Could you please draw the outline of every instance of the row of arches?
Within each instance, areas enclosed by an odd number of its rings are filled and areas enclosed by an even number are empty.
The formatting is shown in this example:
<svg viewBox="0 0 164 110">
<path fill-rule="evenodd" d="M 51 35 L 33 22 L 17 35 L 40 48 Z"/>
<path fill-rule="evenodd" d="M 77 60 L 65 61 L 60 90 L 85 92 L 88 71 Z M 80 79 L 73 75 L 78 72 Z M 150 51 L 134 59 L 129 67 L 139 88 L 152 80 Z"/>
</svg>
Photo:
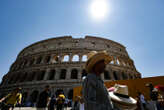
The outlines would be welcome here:
<svg viewBox="0 0 164 110">
<path fill-rule="evenodd" d="M 75 55 L 66 54 L 62 55 L 52 55 L 42 56 L 38 56 L 34 58 L 30 58 L 30 61 L 29 59 L 25 59 L 22 61 L 16 61 L 15 64 L 14 63 L 11 69 L 11 71 L 15 71 L 21 69 L 25 67 L 27 67 L 40 64 L 52 64 L 57 63 L 61 62 L 59 63 L 72 62 L 86 62 L 87 60 L 87 56 L 86 54 L 82 55 L 74 54 Z M 135 67 L 132 60 L 128 59 L 125 60 L 125 59 L 118 57 L 115 56 L 111 56 L 112 60 L 109 64 L 120 65 L 118 66 L 128 67 L 135 68 Z"/>
<path fill-rule="evenodd" d="M 67 79 L 65 80 L 81 79 L 82 77 L 87 75 L 86 71 L 84 70 L 81 71 L 81 69 L 73 68 L 71 69 L 54 69 L 40 70 L 27 73 L 28 72 L 19 73 L 11 74 L 13 75 L 9 76 L 8 80 L 4 82 L 7 82 L 7 84 L 11 84 L 25 82 L 37 81 L 48 80 L 63 80 Z M 110 70 L 112 71 L 105 71 L 103 75 L 102 74 L 102 79 L 107 80 L 122 80 L 139 78 L 141 77 L 136 74 L 125 73 L 125 72 L 114 71 Z"/>
<path fill-rule="evenodd" d="M 62 69 L 58 70 L 54 69 L 48 70 L 43 70 L 35 71 L 27 73 L 27 72 L 22 73 L 20 72 L 21 73 L 16 73 L 11 75 L 8 81 L 8 84 L 17 83 L 32 81 L 50 80 L 62 80 L 66 79 L 67 76 L 67 79 L 78 79 L 78 77 L 80 73 L 80 71 L 78 69 L 74 68 L 70 71 L 69 71 L 66 69 Z"/>
<path fill-rule="evenodd" d="M 106 80 L 121 80 L 134 79 L 138 78 L 140 77 L 135 74 L 131 74 L 122 72 L 113 71 L 109 72 L 110 71 L 105 71 L 103 75 L 103 79 Z"/>
</svg>

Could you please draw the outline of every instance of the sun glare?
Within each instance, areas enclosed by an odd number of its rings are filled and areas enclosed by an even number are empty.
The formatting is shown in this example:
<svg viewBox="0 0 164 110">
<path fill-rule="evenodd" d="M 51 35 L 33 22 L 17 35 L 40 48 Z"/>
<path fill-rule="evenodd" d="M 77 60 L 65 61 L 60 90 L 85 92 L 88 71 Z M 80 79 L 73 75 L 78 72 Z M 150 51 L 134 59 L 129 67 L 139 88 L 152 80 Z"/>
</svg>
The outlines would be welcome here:
<svg viewBox="0 0 164 110">
<path fill-rule="evenodd" d="M 101 19 L 105 17 L 106 17 L 108 9 L 108 7 L 107 0 L 93 0 L 90 6 L 90 10 L 91 16 L 95 19 Z"/>
</svg>

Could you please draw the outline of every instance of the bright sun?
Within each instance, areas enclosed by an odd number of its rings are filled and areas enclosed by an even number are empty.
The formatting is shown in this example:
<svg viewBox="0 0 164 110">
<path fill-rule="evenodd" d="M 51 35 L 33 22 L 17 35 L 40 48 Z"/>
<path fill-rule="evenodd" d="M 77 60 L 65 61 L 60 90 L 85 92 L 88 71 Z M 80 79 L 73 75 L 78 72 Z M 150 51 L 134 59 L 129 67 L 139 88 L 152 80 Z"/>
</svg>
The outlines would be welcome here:
<svg viewBox="0 0 164 110">
<path fill-rule="evenodd" d="M 108 9 L 108 7 L 107 0 L 93 0 L 90 7 L 91 16 L 96 19 L 101 19 L 105 17 L 107 13 Z"/>
</svg>

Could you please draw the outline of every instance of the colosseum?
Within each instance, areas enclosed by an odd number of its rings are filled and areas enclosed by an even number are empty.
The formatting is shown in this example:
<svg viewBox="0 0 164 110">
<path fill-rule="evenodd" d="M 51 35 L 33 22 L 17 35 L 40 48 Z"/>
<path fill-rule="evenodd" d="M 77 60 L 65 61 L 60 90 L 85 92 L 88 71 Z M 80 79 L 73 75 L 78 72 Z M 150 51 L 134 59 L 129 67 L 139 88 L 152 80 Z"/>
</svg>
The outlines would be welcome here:
<svg viewBox="0 0 164 110">
<path fill-rule="evenodd" d="M 17 57 L 15 62 L 11 66 L 9 72 L 3 77 L 2 82 L 0 87 L 0 91 L 1 95 L 6 94 L 11 91 L 18 86 L 23 88 L 22 92 L 23 92 L 24 101 L 29 100 L 33 100 L 34 103 L 38 95 L 43 89 L 45 85 L 49 84 L 51 87 L 51 93 L 57 93 L 63 91 L 67 98 L 71 99 L 73 94 L 73 88 L 77 86 L 81 85 L 82 79 L 81 81 L 82 76 L 86 75 L 84 68 L 85 63 L 87 60 L 87 54 L 91 51 L 99 51 L 106 50 L 112 58 L 112 60 L 107 66 L 106 70 L 102 76 L 104 81 L 121 80 L 133 79 L 137 78 L 141 78 L 141 74 L 136 70 L 133 60 L 129 56 L 124 46 L 114 41 L 98 37 L 88 36 L 84 38 L 73 38 L 70 36 L 64 36 L 62 37 L 58 37 L 45 40 L 37 42 L 25 48 L 21 51 Z"/>
</svg>

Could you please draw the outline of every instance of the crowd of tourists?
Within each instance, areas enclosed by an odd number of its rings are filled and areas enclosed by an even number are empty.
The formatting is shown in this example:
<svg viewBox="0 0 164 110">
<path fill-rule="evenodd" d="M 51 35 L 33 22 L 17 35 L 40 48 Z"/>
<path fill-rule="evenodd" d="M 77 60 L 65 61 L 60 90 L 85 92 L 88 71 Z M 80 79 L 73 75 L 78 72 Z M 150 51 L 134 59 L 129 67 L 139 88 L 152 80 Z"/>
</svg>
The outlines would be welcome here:
<svg viewBox="0 0 164 110">
<path fill-rule="evenodd" d="M 82 87 L 81 96 L 75 96 L 73 104 L 70 104 L 72 110 L 164 110 L 164 86 L 163 88 L 159 86 L 155 86 L 151 83 L 146 84 L 147 89 L 149 89 L 150 95 L 149 95 L 151 100 L 147 101 L 144 96 L 144 94 L 139 91 L 138 92 L 138 96 L 135 98 L 133 98 L 129 95 L 128 90 L 128 86 L 126 85 L 115 84 L 114 86 L 107 89 L 105 86 L 103 81 L 100 76 L 105 70 L 106 65 L 111 61 L 111 59 L 108 54 L 104 51 L 100 52 L 93 51 L 88 54 L 88 61 L 86 62 L 85 69 L 87 73 L 88 74 L 82 77 Z M 63 108 L 68 106 L 68 101 L 65 96 L 62 92 L 57 95 L 50 94 L 50 86 L 46 85 L 45 88 L 39 95 L 36 105 L 37 110 L 61 110 L 65 109 Z M 16 105 L 20 105 L 21 103 L 22 96 L 21 92 L 21 88 L 16 88 L 15 90 L 6 96 L 0 99 L 1 105 L 1 110 L 13 110 Z"/>
<path fill-rule="evenodd" d="M 64 96 L 63 92 L 58 93 L 57 97 L 56 95 L 52 95 L 52 98 L 50 92 L 50 87 L 48 84 L 44 89 L 39 95 L 37 102 L 33 107 L 36 107 L 37 110 L 64 110 L 62 109 L 66 108 L 72 104 L 69 103 L 71 103 L 67 98 L 66 100 L 65 94 Z M 21 88 L 17 88 L 13 90 L 14 91 L 10 93 L 6 96 L 1 99 L 0 100 L 0 110 L 13 110 L 16 106 L 20 108 L 23 106 L 22 101 L 22 99 Z"/>
</svg>

